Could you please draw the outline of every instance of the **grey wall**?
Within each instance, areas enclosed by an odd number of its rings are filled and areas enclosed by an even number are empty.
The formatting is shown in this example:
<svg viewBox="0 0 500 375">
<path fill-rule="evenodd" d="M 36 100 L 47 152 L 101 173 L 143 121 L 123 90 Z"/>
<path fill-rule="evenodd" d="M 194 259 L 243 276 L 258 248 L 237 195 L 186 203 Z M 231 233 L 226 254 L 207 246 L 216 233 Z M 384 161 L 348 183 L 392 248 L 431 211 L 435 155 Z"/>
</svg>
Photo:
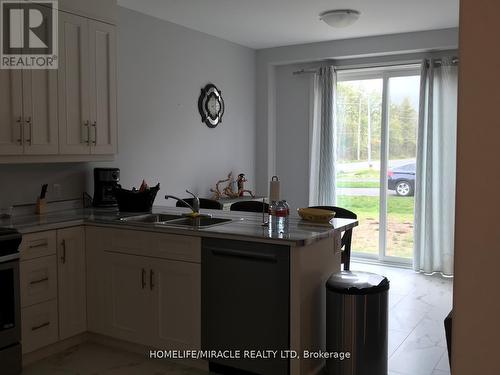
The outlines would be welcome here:
<svg viewBox="0 0 500 375">
<path fill-rule="evenodd" d="M 150 184 L 161 183 L 161 191 L 155 204 L 165 204 L 163 197 L 167 192 L 184 196 L 187 188 L 206 197 L 209 193 L 209 187 L 230 171 L 246 173 L 249 180 L 249 187 L 253 187 L 255 180 L 255 154 L 256 126 L 255 122 L 256 60 L 256 51 L 214 37 L 120 7 L 118 14 L 118 91 L 119 153 L 112 163 L 24 165 L 0 166 L 0 204 L 11 204 L 34 203 L 42 183 L 49 183 L 49 199 L 57 198 L 51 192 L 52 183 L 61 184 L 61 199 L 80 197 L 83 190 L 93 191 L 91 170 L 95 166 L 118 166 L 122 173 L 122 183 L 124 187 L 138 186 L 144 177 Z M 223 122 L 216 129 L 210 129 L 200 121 L 197 106 L 197 102 L 201 87 L 213 81 L 222 91 L 226 106 Z"/>
<path fill-rule="evenodd" d="M 256 147 L 255 102 L 256 51 L 205 34 L 123 8 L 119 8 L 118 63 L 119 152 L 114 163 L 107 163 L 121 169 L 122 183 L 124 187 L 138 186 L 144 177 L 150 184 L 161 183 L 161 192 L 155 204 L 165 204 L 163 196 L 168 193 L 186 196 L 183 190 L 188 189 L 207 197 L 211 185 L 231 171 L 246 173 L 252 187 L 255 180 L 255 151 Z M 201 87 L 210 82 L 214 83 L 222 92 L 226 107 L 222 123 L 212 130 L 202 123 L 197 108 L 197 102 Z"/>
<path fill-rule="evenodd" d="M 283 174 L 283 178 L 290 172 L 279 169 L 282 164 L 281 160 L 296 159 L 298 155 L 303 155 L 307 142 L 300 149 L 294 148 L 284 148 L 280 146 L 282 134 L 280 133 L 283 119 L 294 119 L 289 113 L 282 113 L 280 109 L 285 108 L 285 112 L 292 111 L 297 118 L 296 127 L 302 127 L 303 111 L 307 111 L 307 104 L 301 104 L 299 98 L 304 98 L 309 95 L 304 91 L 300 93 L 290 91 L 285 89 L 286 85 L 293 86 L 298 90 L 306 90 L 305 86 L 300 87 L 301 83 L 297 77 L 291 74 L 287 75 L 280 66 L 296 63 L 304 63 L 313 61 L 332 60 L 333 64 L 347 60 L 351 63 L 357 59 L 363 58 L 368 61 L 374 61 L 379 58 L 390 60 L 392 55 L 397 60 L 397 56 L 434 51 L 456 49 L 458 45 L 458 29 L 437 30 L 332 41 L 258 50 L 257 56 L 257 137 L 259 141 L 257 145 L 257 189 L 260 194 L 267 191 L 269 177 L 275 174 Z M 296 191 L 290 193 L 294 198 L 303 193 L 304 184 L 299 183 Z M 298 182 L 308 172 L 297 169 Z M 285 154 L 277 154 L 278 149 L 285 150 Z M 306 198 L 302 198 L 296 202 L 305 202 Z M 286 191 L 286 187 L 282 184 L 282 190 Z M 298 64 L 296 68 L 304 66 Z M 285 80 L 291 81 L 286 84 Z"/>
<path fill-rule="evenodd" d="M 312 79 L 312 74 L 293 75 L 293 71 L 298 69 L 298 65 L 287 65 L 276 68 L 275 80 L 276 84 L 276 171 L 281 181 L 281 196 L 289 202 L 291 209 L 308 206 L 309 184 L 309 140 L 310 118 L 310 103 Z"/>
</svg>

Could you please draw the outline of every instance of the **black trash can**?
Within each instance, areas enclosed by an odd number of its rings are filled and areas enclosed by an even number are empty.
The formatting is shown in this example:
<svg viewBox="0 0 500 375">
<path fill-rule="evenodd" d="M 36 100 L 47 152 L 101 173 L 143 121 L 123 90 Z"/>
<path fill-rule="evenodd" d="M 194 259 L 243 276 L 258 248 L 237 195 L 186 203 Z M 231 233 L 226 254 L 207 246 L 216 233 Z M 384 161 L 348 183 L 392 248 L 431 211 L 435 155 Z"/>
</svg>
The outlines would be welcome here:
<svg viewBox="0 0 500 375">
<path fill-rule="evenodd" d="M 327 352 L 344 354 L 338 357 L 334 354 L 326 361 L 327 375 L 387 375 L 388 369 L 388 298 L 389 282 L 386 277 L 368 272 L 348 271 L 343 271 L 331 276 L 326 283 L 326 346 Z"/>
</svg>

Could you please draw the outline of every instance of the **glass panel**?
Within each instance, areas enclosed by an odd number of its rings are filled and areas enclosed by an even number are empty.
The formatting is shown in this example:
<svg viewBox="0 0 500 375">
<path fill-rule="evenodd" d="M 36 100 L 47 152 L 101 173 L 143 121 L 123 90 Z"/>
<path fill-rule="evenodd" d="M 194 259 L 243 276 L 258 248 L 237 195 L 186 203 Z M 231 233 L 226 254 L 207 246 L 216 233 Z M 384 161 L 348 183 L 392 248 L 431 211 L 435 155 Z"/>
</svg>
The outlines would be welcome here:
<svg viewBox="0 0 500 375">
<path fill-rule="evenodd" d="M 411 259 L 413 255 L 414 230 L 414 197 L 415 183 L 418 116 L 420 76 L 408 76 L 406 77 L 394 77 L 389 79 L 389 110 L 388 114 L 389 122 L 389 145 L 387 207 L 387 233 L 386 256 L 391 256 Z"/>
<path fill-rule="evenodd" d="M 340 81 L 337 86 L 337 165 L 336 169 L 337 205 L 355 212 L 358 216 L 359 224 L 354 233 L 352 241 L 352 251 L 357 253 L 379 256 L 379 214 L 380 192 L 380 159 L 382 96 L 383 79 L 369 79 L 364 80 Z"/>
</svg>

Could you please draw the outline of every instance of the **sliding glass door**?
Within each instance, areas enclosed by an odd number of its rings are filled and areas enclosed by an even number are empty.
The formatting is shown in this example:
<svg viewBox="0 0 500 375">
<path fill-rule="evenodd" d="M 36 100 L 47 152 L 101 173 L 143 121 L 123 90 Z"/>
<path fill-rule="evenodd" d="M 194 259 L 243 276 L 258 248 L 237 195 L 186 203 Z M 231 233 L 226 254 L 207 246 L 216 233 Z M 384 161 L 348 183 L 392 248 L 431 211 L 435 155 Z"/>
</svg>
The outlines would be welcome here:
<svg viewBox="0 0 500 375">
<path fill-rule="evenodd" d="M 336 189 L 337 195 L 336 204 L 358 214 L 362 230 L 356 230 L 352 247 L 357 252 L 367 255 L 378 256 L 379 252 L 380 210 L 380 151 L 382 120 L 382 104 L 383 80 L 379 78 L 342 81 L 337 84 L 337 162 Z"/>
<path fill-rule="evenodd" d="M 337 205 L 349 209 L 357 214 L 360 222 L 353 235 L 352 251 L 354 255 L 395 262 L 408 262 L 412 260 L 413 239 L 416 140 L 418 116 L 419 78 L 418 66 L 406 66 L 395 68 L 344 71 L 339 73 L 337 88 L 337 111 L 336 132 L 337 138 L 336 199 Z"/>
</svg>

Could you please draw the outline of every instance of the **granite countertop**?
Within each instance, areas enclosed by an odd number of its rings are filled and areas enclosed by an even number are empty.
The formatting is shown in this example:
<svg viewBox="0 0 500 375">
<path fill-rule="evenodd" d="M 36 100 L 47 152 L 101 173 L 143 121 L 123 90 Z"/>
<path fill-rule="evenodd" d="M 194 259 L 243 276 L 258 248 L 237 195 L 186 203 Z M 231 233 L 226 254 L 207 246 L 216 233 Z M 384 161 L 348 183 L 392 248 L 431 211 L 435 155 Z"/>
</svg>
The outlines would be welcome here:
<svg viewBox="0 0 500 375">
<path fill-rule="evenodd" d="M 176 227 L 163 224 L 139 224 L 119 220 L 127 216 L 141 215 L 137 213 L 121 213 L 115 210 L 103 209 L 80 209 L 76 208 L 51 212 L 43 215 L 32 215 L 14 216 L 10 219 L 0 219 L 0 227 L 12 227 L 17 229 L 22 233 L 26 233 L 56 229 L 83 224 L 151 231 L 158 231 L 168 233 L 204 237 L 220 237 L 251 241 L 278 243 L 296 246 L 304 246 L 322 239 L 334 236 L 335 232 L 348 230 L 358 225 L 357 220 L 343 219 L 334 219 L 328 224 L 316 224 L 304 221 L 295 215 L 290 216 L 288 230 L 284 232 L 271 231 L 269 227 L 262 226 L 262 214 L 241 212 L 213 210 L 200 210 L 201 212 L 210 214 L 214 217 L 227 218 L 233 221 L 206 228 Z M 184 208 L 164 207 L 159 206 L 153 208 L 153 213 L 183 214 L 190 211 Z"/>
</svg>

